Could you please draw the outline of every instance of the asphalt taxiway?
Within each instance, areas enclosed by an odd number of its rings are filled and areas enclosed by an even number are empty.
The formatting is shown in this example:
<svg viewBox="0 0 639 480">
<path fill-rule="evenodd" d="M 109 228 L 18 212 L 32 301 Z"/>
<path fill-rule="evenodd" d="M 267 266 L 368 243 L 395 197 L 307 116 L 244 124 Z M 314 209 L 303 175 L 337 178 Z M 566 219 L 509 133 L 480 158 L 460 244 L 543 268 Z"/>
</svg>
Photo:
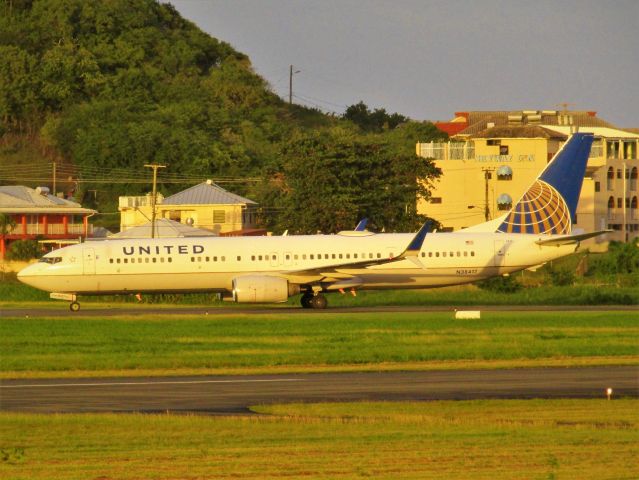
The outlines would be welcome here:
<svg viewBox="0 0 639 480">
<path fill-rule="evenodd" d="M 613 397 L 639 397 L 639 366 L 607 366 L 601 367 L 507 369 L 503 370 L 460 370 L 404 372 L 295 374 L 281 375 L 115 378 L 4 380 L 0 384 L 0 411 L 49 413 L 110 412 L 157 412 L 221 414 L 248 413 L 250 405 L 299 402 L 409 401 L 489 399 L 562 398 L 606 398 L 606 389 L 612 388 Z"/>
<path fill-rule="evenodd" d="M 31 318 L 46 317 L 103 317 L 145 315 L 193 315 L 197 316 L 247 314 L 279 314 L 294 313 L 317 314 L 346 313 L 350 314 L 363 313 L 417 313 L 450 312 L 457 310 L 548 312 L 611 311 L 635 311 L 639 313 L 639 305 L 605 305 L 597 306 L 587 305 L 583 306 L 565 305 L 492 305 L 466 306 L 454 305 L 398 306 L 344 307 L 330 307 L 324 310 L 306 309 L 295 306 L 269 307 L 251 306 L 209 307 L 195 306 L 158 307 L 151 305 L 128 307 L 122 304 L 113 307 L 93 306 L 89 303 L 84 303 L 80 312 L 72 312 L 58 304 L 54 307 L 12 308 L 0 308 L 0 317 L 27 317 Z"/>
</svg>

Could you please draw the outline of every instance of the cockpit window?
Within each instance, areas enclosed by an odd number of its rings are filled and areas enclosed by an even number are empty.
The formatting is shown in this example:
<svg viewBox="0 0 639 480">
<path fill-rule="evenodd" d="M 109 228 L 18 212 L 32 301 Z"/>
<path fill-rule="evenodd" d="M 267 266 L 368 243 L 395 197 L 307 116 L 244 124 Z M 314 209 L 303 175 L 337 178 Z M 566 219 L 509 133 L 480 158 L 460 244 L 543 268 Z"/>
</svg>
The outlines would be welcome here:
<svg viewBox="0 0 639 480">
<path fill-rule="evenodd" d="M 40 258 L 39 262 L 45 263 L 52 264 L 60 263 L 62 261 L 62 257 L 44 257 Z"/>
</svg>

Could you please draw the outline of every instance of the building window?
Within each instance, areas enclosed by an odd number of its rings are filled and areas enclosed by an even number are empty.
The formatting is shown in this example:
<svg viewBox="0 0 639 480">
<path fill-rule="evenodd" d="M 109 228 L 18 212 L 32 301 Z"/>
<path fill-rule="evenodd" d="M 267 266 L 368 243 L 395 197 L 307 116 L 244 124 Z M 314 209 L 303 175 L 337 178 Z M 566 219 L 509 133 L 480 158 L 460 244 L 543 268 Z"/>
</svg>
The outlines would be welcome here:
<svg viewBox="0 0 639 480">
<path fill-rule="evenodd" d="M 498 168 L 496 173 L 497 175 L 497 180 L 512 180 L 513 174 L 511 167 L 506 165 L 503 165 Z"/>
<path fill-rule="evenodd" d="M 600 192 L 600 182 L 596 181 L 594 185 L 595 192 Z"/>
<path fill-rule="evenodd" d="M 509 151 L 509 147 L 506 145 L 500 145 L 500 155 L 508 155 Z"/>
<path fill-rule="evenodd" d="M 499 210 L 510 210 L 512 207 L 512 199 L 509 194 L 503 193 L 497 198 L 497 206 Z"/>
<path fill-rule="evenodd" d="M 613 190 L 614 176 L 614 171 L 613 167 L 609 167 L 608 171 L 607 172 L 607 188 L 608 192 Z"/>
<path fill-rule="evenodd" d="M 622 198 L 617 198 L 617 208 L 622 208 Z"/>
<path fill-rule="evenodd" d="M 226 212 L 223 210 L 213 210 L 213 223 L 217 224 L 222 223 L 226 223 Z"/>
<path fill-rule="evenodd" d="M 638 172 L 637 167 L 633 167 L 630 173 L 630 190 L 633 191 L 637 191 L 637 182 Z"/>
<path fill-rule="evenodd" d="M 630 204 L 631 214 L 631 219 L 634 220 L 638 220 L 639 218 L 637 210 L 638 206 L 638 200 L 636 195 L 635 197 L 633 197 Z"/>
<path fill-rule="evenodd" d="M 615 216 L 614 211 L 615 204 L 614 201 L 614 197 L 610 196 L 608 202 L 608 210 L 607 212 L 608 216 L 608 220 L 614 220 Z"/>
<path fill-rule="evenodd" d="M 501 140 L 497 139 L 489 139 L 486 141 L 486 145 L 489 146 L 500 146 L 501 144 Z"/>
<path fill-rule="evenodd" d="M 430 203 L 435 204 L 441 204 L 442 202 L 442 197 L 431 197 L 430 199 Z"/>
</svg>

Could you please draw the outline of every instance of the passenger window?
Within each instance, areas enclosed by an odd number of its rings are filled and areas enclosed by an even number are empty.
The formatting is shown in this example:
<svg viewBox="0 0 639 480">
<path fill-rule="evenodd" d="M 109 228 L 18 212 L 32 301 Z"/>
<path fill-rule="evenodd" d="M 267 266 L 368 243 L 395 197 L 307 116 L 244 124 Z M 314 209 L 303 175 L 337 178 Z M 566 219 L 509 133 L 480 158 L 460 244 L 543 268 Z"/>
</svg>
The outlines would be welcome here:
<svg viewBox="0 0 639 480">
<path fill-rule="evenodd" d="M 191 257 L 191 262 L 195 262 L 195 257 Z"/>
<path fill-rule="evenodd" d="M 468 255 L 468 252 L 466 251 L 463 252 L 465 257 L 469 256 Z"/>
<path fill-rule="evenodd" d="M 252 262 L 253 260 L 254 262 L 256 258 L 253 254 L 251 257 Z"/>
<path fill-rule="evenodd" d="M 340 253 L 338 256 L 339 259 L 342 259 L 343 258 L 343 254 Z"/>
<path fill-rule="evenodd" d="M 128 259 L 126 257 L 124 260 L 124 263 L 128 263 Z"/>
<path fill-rule="evenodd" d="M 310 259 L 313 260 L 314 258 L 314 254 L 310 254 Z"/>
<path fill-rule="evenodd" d="M 285 257 L 286 260 L 290 260 L 290 256 L 288 253 Z"/>
<path fill-rule="evenodd" d="M 350 259 L 350 254 L 347 253 L 346 255 L 346 259 Z"/>
<path fill-rule="evenodd" d="M 210 262 L 210 257 L 207 256 L 206 258 L 206 262 Z"/>
<path fill-rule="evenodd" d="M 110 261 L 108 262 L 113 263 L 113 259 L 112 258 L 108 260 Z"/>
<path fill-rule="evenodd" d="M 437 251 L 435 254 L 436 257 L 439 257 L 440 255 L 439 251 L 438 253 Z"/>
<path fill-rule="evenodd" d="M 369 253 L 369 258 L 372 259 L 373 257 L 373 253 Z"/>
<path fill-rule="evenodd" d="M 221 256 L 220 261 L 224 262 L 225 260 L 225 256 Z"/>
<path fill-rule="evenodd" d="M 445 257 L 447 256 L 447 252 L 442 252 L 442 256 Z"/>
<path fill-rule="evenodd" d="M 149 263 L 149 258 L 147 257 L 145 257 L 145 263 Z"/>
<path fill-rule="evenodd" d="M 157 260 L 156 257 L 153 257 L 152 261 L 154 262 L 152 263 L 156 263 Z"/>
<path fill-rule="evenodd" d="M 166 260 L 168 260 L 168 263 L 172 263 L 172 258 L 170 257 Z"/>
<path fill-rule="evenodd" d="M 294 260 L 298 260 L 298 256 L 296 253 L 294 256 Z"/>
<path fill-rule="evenodd" d="M 117 260 L 118 265 L 120 262 L 121 264 L 121 261 L 119 257 Z"/>
<path fill-rule="evenodd" d="M 381 258 L 381 253 L 377 253 L 377 257 L 378 259 Z"/>
<path fill-rule="evenodd" d="M 261 255 L 259 255 L 258 258 L 259 261 L 262 261 L 263 260 L 263 256 Z"/>
<path fill-rule="evenodd" d="M 305 260 L 306 260 L 306 254 L 302 254 L 302 259 Z"/>
<path fill-rule="evenodd" d="M 457 251 L 457 257 L 460 257 L 461 255 L 460 251 Z"/>
<path fill-rule="evenodd" d="M 428 252 L 428 256 L 431 257 L 433 256 L 433 253 L 432 252 Z"/>
<path fill-rule="evenodd" d="M 475 256 L 475 252 L 473 251 L 471 251 L 471 256 L 475 257 L 473 256 Z"/>
<path fill-rule="evenodd" d="M 327 259 L 329 259 L 329 254 L 324 254 L 324 258 Z M 320 257 L 321 259 L 321 254 Z"/>
<path fill-rule="evenodd" d="M 164 263 L 164 257 L 160 257 L 160 263 Z"/>
<path fill-rule="evenodd" d="M 269 255 L 265 255 L 265 260 L 268 261 L 269 259 Z"/>
<path fill-rule="evenodd" d="M 272 260 L 277 260 L 277 255 L 273 255 L 272 258 Z"/>
<path fill-rule="evenodd" d="M 241 261 L 241 256 L 237 256 L 237 261 Z"/>
<path fill-rule="evenodd" d="M 357 259 L 358 258 L 358 254 L 356 253 L 354 253 L 353 256 L 354 259 Z"/>
</svg>

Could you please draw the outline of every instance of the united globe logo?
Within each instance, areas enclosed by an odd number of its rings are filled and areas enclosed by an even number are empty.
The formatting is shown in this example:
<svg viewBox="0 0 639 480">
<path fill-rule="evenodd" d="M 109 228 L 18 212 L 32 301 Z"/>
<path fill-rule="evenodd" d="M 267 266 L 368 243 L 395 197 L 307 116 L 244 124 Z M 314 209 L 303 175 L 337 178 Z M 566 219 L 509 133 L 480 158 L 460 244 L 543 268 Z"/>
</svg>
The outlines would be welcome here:
<svg viewBox="0 0 639 480">
<path fill-rule="evenodd" d="M 512 209 L 497 231 L 504 233 L 552 234 L 569 234 L 571 230 L 571 220 L 568 206 L 558 191 L 549 184 L 541 180 L 536 181 Z"/>
</svg>

